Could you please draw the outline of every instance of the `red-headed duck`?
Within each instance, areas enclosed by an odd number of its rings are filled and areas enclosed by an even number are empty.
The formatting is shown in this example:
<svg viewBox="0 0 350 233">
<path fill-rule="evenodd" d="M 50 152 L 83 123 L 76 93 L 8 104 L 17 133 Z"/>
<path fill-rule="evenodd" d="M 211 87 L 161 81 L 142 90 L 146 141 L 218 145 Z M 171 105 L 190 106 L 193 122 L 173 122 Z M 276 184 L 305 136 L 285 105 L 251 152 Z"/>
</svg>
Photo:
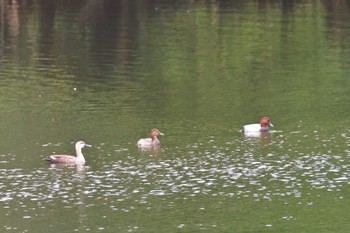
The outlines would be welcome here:
<svg viewBox="0 0 350 233">
<path fill-rule="evenodd" d="M 85 147 L 91 147 L 91 145 L 87 144 L 86 143 L 82 141 L 78 141 L 75 145 L 76 152 L 76 156 L 68 155 L 52 155 L 47 158 L 43 159 L 46 160 L 50 163 L 55 164 L 68 164 L 72 165 L 77 164 L 81 165 L 85 164 L 85 159 L 82 153 L 82 148 Z"/>
<path fill-rule="evenodd" d="M 143 138 L 138 140 L 137 145 L 137 146 L 141 148 L 154 147 L 152 148 L 158 147 L 160 146 L 160 142 L 157 137 L 159 135 L 165 135 L 162 133 L 157 129 L 152 129 L 151 132 L 151 138 Z"/>
<path fill-rule="evenodd" d="M 242 132 L 268 132 L 269 130 L 269 126 L 274 126 L 271 123 L 269 118 L 267 117 L 263 117 L 260 122 L 260 124 L 251 124 L 243 126 Z"/>
</svg>

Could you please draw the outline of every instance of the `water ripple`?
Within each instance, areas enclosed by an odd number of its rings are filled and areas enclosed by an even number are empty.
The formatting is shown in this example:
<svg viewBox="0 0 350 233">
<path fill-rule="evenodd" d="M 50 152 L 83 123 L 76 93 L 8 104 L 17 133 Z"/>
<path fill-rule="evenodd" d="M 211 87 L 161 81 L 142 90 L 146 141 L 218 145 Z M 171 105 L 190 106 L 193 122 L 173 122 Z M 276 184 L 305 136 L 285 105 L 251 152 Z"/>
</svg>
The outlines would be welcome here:
<svg viewBox="0 0 350 233">
<path fill-rule="evenodd" d="M 155 160 L 147 156 L 134 155 L 130 150 L 119 152 L 128 154 L 114 162 L 103 161 L 101 168 L 86 167 L 78 169 L 72 168 L 42 168 L 35 170 L 11 169 L 0 169 L 0 201 L 5 209 L 14 204 L 14 200 L 24 202 L 28 199 L 42 209 L 50 203 L 62 202 L 67 208 L 84 203 L 88 207 L 94 206 L 98 203 L 106 204 L 114 210 L 121 210 L 115 203 L 131 202 L 143 205 L 148 204 L 153 197 L 160 197 L 172 200 L 192 198 L 199 195 L 222 196 L 234 198 L 251 198 L 257 201 L 288 197 L 299 198 L 315 190 L 324 190 L 328 192 L 339 192 L 349 181 L 348 152 L 335 154 L 331 149 L 318 152 L 312 148 L 304 150 L 293 144 L 290 151 L 283 149 L 287 141 L 265 144 L 258 141 L 247 141 L 240 149 L 232 148 L 237 146 L 238 142 L 226 142 L 222 146 L 208 147 L 205 151 L 195 145 L 185 147 L 184 151 L 173 154 L 169 154 L 172 150 L 164 147 L 160 157 Z M 333 143 L 336 138 L 330 137 L 330 140 L 321 140 L 321 143 Z M 25 204 L 18 208 L 26 208 Z M 262 146 L 257 150 L 257 144 Z M 211 138 L 208 145 L 213 143 Z M 106 149 L 101 147 L 101 152 Z"/>
</svg>

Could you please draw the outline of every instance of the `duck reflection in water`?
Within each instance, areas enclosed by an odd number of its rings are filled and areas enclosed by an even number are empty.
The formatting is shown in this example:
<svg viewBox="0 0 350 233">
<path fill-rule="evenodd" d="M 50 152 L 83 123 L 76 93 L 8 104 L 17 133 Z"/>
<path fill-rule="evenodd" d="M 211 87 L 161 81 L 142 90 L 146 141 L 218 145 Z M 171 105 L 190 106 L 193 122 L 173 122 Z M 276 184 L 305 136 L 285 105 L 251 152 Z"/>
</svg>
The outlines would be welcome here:
<svg viewBox="0 0 350 233">
<path fill-rule="evenodd" d="M 159 147 L 155 148 L 151 147 L 149 148 L 138 148 L 140 152 L 140 155 L 144 156 L 148 156 L 149 157 L 153 160 L 158 160 L 160 155 L 160 149 Z"/>
<path fill-rule="evenodd" d="M 77 174 L 81 175 L 85 175 L 86 168 L 87 170 L 88 168 L 89 167 L 83 164 L 70 164 L 54 163 L 50 163 L 50 168 L 57 169 L 67 169 L 65 168 L 71 169 L 75 169 L 77 173 Z"/>
</svg>

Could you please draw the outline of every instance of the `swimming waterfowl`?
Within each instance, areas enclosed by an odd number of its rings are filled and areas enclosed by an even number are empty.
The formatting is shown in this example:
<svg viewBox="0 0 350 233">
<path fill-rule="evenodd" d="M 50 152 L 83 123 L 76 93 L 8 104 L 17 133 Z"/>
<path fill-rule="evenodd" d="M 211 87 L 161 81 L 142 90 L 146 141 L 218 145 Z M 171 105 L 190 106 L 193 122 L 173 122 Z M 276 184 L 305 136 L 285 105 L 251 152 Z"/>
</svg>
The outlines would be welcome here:
<svg viewBox="0 0 350 233">
<path fill-rule="evenodd" d="M 52 155 L 44 159 L 46 160 L 50 163 L 55 164 L 72 164 L 70 165 L 77 164 L 81 165 L 85 164 L 85 159 L 82 153 L 82 148 L 85 147 L 91 147 L 91 145 L 87 144 L 83 141 L 77 141 L 75 145 L 76 152 L 76 156 L 68 155 Z"/>
<path fill-rule="evenodd" d="M 268 132 L 269 130 L 269 126 L 273 126 L 268 117 L 263 117 L 260 122 L 260 124 L 254 124 L 244 125 L 242 131 L 245 132 Z"/>
<path fill-rule="evenodd" d="M 137 146 L 141 148 L 153 147 L 158 147 L 160 146 L 160 142 L 157 137 L 159 135 L 165 135 L 162 133 L 157 129 L 152 129 L 151 132 L 151 138 L 143 138 L 138 140 L 137 145 Z"/>
</svg>

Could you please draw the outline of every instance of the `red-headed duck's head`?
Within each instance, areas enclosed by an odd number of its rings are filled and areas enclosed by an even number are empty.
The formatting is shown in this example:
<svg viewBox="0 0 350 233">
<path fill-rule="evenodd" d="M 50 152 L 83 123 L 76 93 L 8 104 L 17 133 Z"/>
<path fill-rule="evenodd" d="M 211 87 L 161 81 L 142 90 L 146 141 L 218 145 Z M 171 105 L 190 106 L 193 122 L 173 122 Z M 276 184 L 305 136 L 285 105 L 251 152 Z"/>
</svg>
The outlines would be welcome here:
<svg viewBox="0 0 350 233">
<path fill-rule="evenodd" d="M 262 127 L 273 126 L 271 123 L 269 118 L 267 117 L 263 117 L 260 122 L 260 126 Z"/>
<path fill-rule="evenodd" d="M 151 130 L 151 137 L 154 138 L 152 137 L 157 137 L 159 135 L 165 135 L 159 131 L 159 130 L 155 128 Z"/>
</svg>

